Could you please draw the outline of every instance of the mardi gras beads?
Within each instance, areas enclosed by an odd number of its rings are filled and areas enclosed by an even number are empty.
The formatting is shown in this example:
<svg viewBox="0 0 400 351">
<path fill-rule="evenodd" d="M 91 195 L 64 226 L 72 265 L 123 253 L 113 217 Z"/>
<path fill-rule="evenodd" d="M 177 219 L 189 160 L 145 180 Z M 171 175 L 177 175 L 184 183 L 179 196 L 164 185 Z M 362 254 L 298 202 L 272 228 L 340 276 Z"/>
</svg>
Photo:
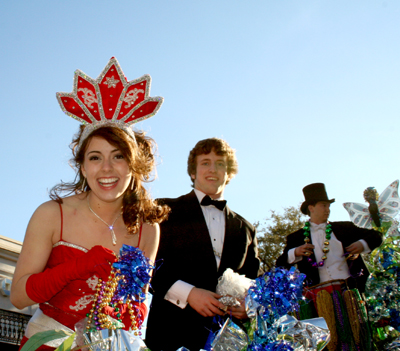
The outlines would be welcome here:
<svg viewBox="0 0 400 351">
<path fill-rule="evenodd" d="M 329 251 L 329 247 L 331 236 L 332 230 L 331 225 L 328 221 L 325 230 L 325 237 L 324 246 L 322 250 L 323 254 L 322 258 L 321 256 L 322 261 L 318 262 L 313 262 L 313 261 L 309 256 L 307 260 L 314 267 L 320 267 L 324 266 L 324 262 L 327 258 L 327 255 Z M 304 232 L 304 242 L 309 244 L 310 240 L 310 222 L 307 221 L 304 226 L 303 228 Z"/>
</svg>

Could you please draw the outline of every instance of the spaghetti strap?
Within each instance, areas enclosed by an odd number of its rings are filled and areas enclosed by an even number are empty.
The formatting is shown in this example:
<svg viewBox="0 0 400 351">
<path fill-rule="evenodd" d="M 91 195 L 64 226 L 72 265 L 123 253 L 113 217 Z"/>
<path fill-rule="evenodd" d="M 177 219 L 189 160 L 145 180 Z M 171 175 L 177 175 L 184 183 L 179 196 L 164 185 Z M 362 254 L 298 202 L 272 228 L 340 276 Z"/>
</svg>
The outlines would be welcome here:
<svg viewBox="0 0 400 351">
<path fill-rule="evenodd" d="M 141 225 L 139 234 L 139 238 L 137 247 L 138 249 L 140 244 L 141 238 L 143 225 Z"/>
<path fill-rule="evenodd" d="M 63 225 L 63 215 L 62 206 L 60 202 L 59 204 L 60 209 L 61 221 L 60 236 L 60 241 L 62 241 Z"/>
</svg>

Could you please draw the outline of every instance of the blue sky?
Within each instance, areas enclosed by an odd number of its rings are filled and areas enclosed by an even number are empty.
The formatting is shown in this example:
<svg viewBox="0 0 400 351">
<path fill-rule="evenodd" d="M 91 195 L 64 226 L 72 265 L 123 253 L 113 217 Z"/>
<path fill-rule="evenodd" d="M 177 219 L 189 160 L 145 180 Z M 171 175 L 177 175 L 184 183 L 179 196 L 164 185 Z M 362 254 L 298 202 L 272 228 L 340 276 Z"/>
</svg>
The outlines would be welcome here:
<svg viewBox="0 0 400 351">
<path fill-rule="evenodd" d="M 400 114 L 400 2 L 371 0 L 357 1 L 268 0 L 250 1 L 42 1 L 0 1 L 0 113 L 3 124 L 1 155 L 2 165 L 1 235 L 22 241 L 30 216 L 41 203 L 48 200 L 47 190 L 61 180 L 70 181 L 75 175 L 67 164 L 71 155 L 68 146 L 79 124 L 60 110 L 54 93 L 72 91 L 73 71 L 79 69 L 96 79 L 112 55 L 117 58 L 129 81 L 147 73 L 152 76 L 151 96 L 163 96 L 165 101 L 158 115 L 137 125 L 157 141 L 159 154 L 158 179 L 149 186 L 154 197 L 176 197 L 190 191 L 190 180 L 185 170 L 188 152 L 198 140 L 214 136 L 226 139 L 237 151 L 239 173 L 226 188 L 225 196 L 230 207 L 252 222 L 261 221 L 273 210 L 280 212 L 286 206 L 298 206 L 303 199 L 301 188 L 313 182 L 325 182 L 330 198 L 337 198 L 332 207 L 331 220 L 347 220 L 348 216 L 341 204 L 345 202 L 363 202 L 362 193 L 367 186 L 375 186 L 379 192 L 400 176 L 398 153 L 398 122 Z"/>
</svg>

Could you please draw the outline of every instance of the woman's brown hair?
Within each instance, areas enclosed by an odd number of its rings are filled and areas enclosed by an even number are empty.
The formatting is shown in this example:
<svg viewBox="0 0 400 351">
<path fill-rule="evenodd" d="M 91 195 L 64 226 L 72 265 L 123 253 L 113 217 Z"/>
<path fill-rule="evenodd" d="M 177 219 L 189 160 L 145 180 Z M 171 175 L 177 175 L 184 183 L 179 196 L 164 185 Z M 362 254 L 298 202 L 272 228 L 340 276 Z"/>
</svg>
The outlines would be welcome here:
<svg viewBox="0 0 400 351">
<path fill-rule="evenodd" d="M 143 185 L 142 182 L 150 182 L 154 180 L 155 159 L 154 155 L 156 148 L 156 143 L 152 138 L 145 136 L 145 132 L 135 131 L 135 140 L 121 129 L 113 126 L 104 126 L 93 131 L 83 142 L 79 150 L 77 148 L 83 131 L 85 126 L 81 125 L 80 130 L 74 138 L 70 146 L 72 150 L 73 156 L 70 162 L 72 167 L 76 170 L 75 180 L 70 183 L 60 183 L 53 187 L 50 192 L 50 198 L 62 204 L 61 193 L 66 193 L 65 197 L 72 194 L 79 194 L 90 189 L 82 174 L 81 167 L 83 163 L 86 149 L 91 139 L 96 136 L 104 139 L 112 145 L 120 150 L 132 172 L 133 190 L 130 185 L 124 193 L 123 202 L 123 219 L 129 233 L 133 234 L 137 233 L 143 221 L 150 224 L 159 223 L 166 219 L 170 210 L 168 206 L 161 206 L 151 199 L 150 195 Z"/>
</svg>

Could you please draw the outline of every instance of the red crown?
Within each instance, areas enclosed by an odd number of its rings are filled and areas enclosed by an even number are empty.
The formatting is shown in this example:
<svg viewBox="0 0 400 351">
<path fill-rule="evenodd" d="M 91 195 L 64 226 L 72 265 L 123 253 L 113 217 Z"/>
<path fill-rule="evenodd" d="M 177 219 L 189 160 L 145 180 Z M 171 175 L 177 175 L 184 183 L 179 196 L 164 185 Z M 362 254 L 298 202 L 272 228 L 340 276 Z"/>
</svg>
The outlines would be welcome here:
<svg viewBox="0 0 400 351">
<path fill-rule="evenodd" d="M 151 81 L 150 75 L 145 75 L 137 79 L 128 82 L 117 60 L 113 56 L 97 79 L 93 79 L 79 70 L 75 70 L 73 89 L 72 93 L 64 93 L 60 92 L 56 94 L 59 103 L 63 111 L 68 115 L 86 125 L 87 125 L 81 138 L 81 142 L 95 129 L 107 125 L 114 125 L 124 130 L 133 137 L 133 132 L 130 126 L 142 120 L 152 117 L 157 113 L 163 102 L 163 97 L 149 97 Z"/>
</svg>

